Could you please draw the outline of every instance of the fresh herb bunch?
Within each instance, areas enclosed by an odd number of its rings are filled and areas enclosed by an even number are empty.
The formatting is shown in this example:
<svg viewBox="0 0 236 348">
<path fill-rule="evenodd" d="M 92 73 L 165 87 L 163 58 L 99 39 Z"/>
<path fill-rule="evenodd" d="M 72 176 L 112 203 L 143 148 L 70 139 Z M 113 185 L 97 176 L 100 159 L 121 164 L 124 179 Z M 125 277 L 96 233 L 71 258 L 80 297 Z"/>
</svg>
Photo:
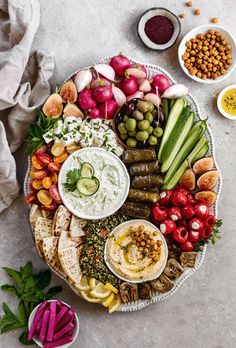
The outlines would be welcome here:
<svg viewBox="0 0 236 348">
<path fill-rule="evenodd" d="M 66 183 L 64 183 L 64 186 L 66 190 L 71 192 L 75 191 L 76 187 L 76 185 L 80 177 L 80 170 L 75 168 L 76 169 L 69 170 L 66 174 Z"/>
<path fill-rule="evenodd" d="M 212 233 L 210 237 L 204 240 L 201 240 L 195 244 L 195 251 L 200 251 L 202 250 L 204 245 L 207 244 L 212 243 L 213 245 L 217 242 L 216 241 L 221 239 L 221 234 L 220 230 L 219 230 L 223 223 L 221 219 L 217 219 L 213 228 Z"/>
<path fill-rule="evenodd" d="M 20 328 L 24 328 L 25 330 L 18 339 L 23 344 L 27 345 L 35 343 L 32 341 L 28 342 L 27 337 L 28 333 L 27 330 L 28 320 L 31 312 L 38 304 L 44 300 L 48 300 L 63 290 L 61 286 L 50 287 L 47 291 L 42 291 L 51 283 L 51 272 L 48 270 L 42 271 L 38 273 L 34 273 L 32 263 L 29 261 L 26 265 L 22 266 L 19 271 L 4 266 L 3 269 L 14 281 L 16 285 L 5 284 L 0 287 L 3 291 L 12 292 L 20 301 L 18 308 L 18 313 L 14 314 L 7 304 L 3 303 L 2 308 L 3 306 L 4 315 L 0 319 L 0 330 L 1 334 L 13 330 Z"/>
<path fill-rule="evenodd" d="M 38 109 L 38 118 L 36 123 L 34 124 L 30 124 L 29 128 L 28 129 L 28 135 L 26 139 L 27 145 L 28 143 L 27 150 L 27 154 L 31 154 L 41 146 L 43 145 L 44 141 L 43 134 L 47 132 L 54 127 L 54 126 L 57 121 L 57 119 L 49 118 L 51 117 L 46 117 L 42 111 Z"/>
</svg>

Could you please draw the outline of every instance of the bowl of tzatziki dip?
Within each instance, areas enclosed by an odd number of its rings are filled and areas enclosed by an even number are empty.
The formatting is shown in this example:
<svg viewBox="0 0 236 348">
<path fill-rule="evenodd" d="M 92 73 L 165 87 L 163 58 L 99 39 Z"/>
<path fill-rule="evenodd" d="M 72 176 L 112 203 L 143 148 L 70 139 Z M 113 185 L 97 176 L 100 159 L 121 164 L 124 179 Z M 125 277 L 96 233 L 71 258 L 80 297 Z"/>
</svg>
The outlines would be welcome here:
<svg viewBox="0 0 236 348">
<path fill-rule="evenodd" d="M 129 191 L 130 183 L 130 178 L 126 168 L 122 161 L 113 153 L 101 148 L 93 147 L 89 147 L 78 150 L 72 153 L 63 164 L 60 171 L 58 179 L 58 187 L 62 202 L 66 206 L 68 210 L 79 218 L 91 220 L 101 219 L 113 214 L 122 206 L 126 199 Z"/>
</svg>

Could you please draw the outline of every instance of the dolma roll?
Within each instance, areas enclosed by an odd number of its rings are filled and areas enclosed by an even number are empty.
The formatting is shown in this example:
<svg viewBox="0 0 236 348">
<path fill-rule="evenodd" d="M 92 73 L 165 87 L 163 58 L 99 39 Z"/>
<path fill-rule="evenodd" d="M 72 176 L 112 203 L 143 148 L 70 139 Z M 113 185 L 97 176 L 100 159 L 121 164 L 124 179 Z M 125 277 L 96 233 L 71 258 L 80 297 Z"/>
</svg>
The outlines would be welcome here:
<svg viewBox="0 0 236 348">
<path fill-rule="evenodd" d="M 144 188 L 149 189 L 160 186 L 163 184 L 163 178 L 159 175 L 153 175 L 149 174 L 151 175 L 146 175 L 140 176 L 142 175 L 136 176 L 135 175 L 133 179 L 131 185 L 133 188 L 142 189 Z"/>
<path fill-rule="evenodd" d="M 125 163 L 133 163 L 149 161 L 153 161 L 157 159 L 157 157 L 156 152 L 154 148 L 150 149 L 139 149 L 129 150 L 125 150 L 122 156 L 122 161 Z"/>
<path fill-rule="evenodd" d="M 158 161 L 152 161 L 150 162 L 136 163 L 132 165 L 129 169 L 130 174 L 133 175 L 145 175 L 155 173 L 157 172 L 159 168 L 159 164 Z"/>
<path fill-rule="evenodd" d="M 129 191 L 128 198 L 132 201 L 141 201 L 145 202 L 156 203 L 160 198 L 159 194 L 154 192 L 147 191 L 136 189 L 132 189 L 132 187 Z"/>
<path fill-rule="evenodd" d="M 141 203 L 126 201 L 123 205 L 121 209 L 121 211 L 124 215 L 132 217 L 141 218 L 147 219 L 150 215 L 151 213 L 149 206 Z"/>
</svg>

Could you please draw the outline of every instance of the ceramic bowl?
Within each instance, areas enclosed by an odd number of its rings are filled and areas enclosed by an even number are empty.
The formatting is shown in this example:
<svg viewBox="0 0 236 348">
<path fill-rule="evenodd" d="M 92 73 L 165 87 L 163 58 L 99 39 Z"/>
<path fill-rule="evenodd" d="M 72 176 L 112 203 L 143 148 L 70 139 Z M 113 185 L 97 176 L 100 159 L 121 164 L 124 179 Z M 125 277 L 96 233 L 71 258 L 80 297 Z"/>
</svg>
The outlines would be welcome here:
<svg viewBox="0 0 236 348">
<path fill-rule="evenodd" d="M 236 116 L 233 116 L 226 112 L 223 108 L 221 103 L 224 93 L 233 88 L 235 88 L 236 90 L 236 84 L 232 84 L 234 85 L 231 85 L 227 87 L 226 87 L 222 90 L 218 96 L 217 101 L 217 106 L 220 113 L 226 118 L 231 120 L 236 121 Z"/>
</svg>

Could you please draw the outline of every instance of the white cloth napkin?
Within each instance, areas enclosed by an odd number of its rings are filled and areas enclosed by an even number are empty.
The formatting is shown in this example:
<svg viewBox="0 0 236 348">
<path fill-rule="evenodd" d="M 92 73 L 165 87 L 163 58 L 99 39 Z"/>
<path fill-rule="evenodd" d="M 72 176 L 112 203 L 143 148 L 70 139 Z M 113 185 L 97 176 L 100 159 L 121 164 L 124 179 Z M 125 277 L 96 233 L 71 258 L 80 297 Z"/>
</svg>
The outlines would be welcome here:
<svg viewBox="0 0 236 348">
<path fill-rule="evenodd" d="M 37 108 L 41 106 L 50 93 L 50 87 L 48 81 L 53 74 L 54 64 L 52 56 L 41 51 L 36 51 L 30 57 L 32 43 L 40 21 L 40 8 L 38 0 L 0 0 L 0 212 L 7 208 L 19 194 L 19 186 L 16 175 L 16 165 L 12 153 L 16 151 L 22 144 L 27 133 L 28 124 L 35 120 Z"/>
</svg>

